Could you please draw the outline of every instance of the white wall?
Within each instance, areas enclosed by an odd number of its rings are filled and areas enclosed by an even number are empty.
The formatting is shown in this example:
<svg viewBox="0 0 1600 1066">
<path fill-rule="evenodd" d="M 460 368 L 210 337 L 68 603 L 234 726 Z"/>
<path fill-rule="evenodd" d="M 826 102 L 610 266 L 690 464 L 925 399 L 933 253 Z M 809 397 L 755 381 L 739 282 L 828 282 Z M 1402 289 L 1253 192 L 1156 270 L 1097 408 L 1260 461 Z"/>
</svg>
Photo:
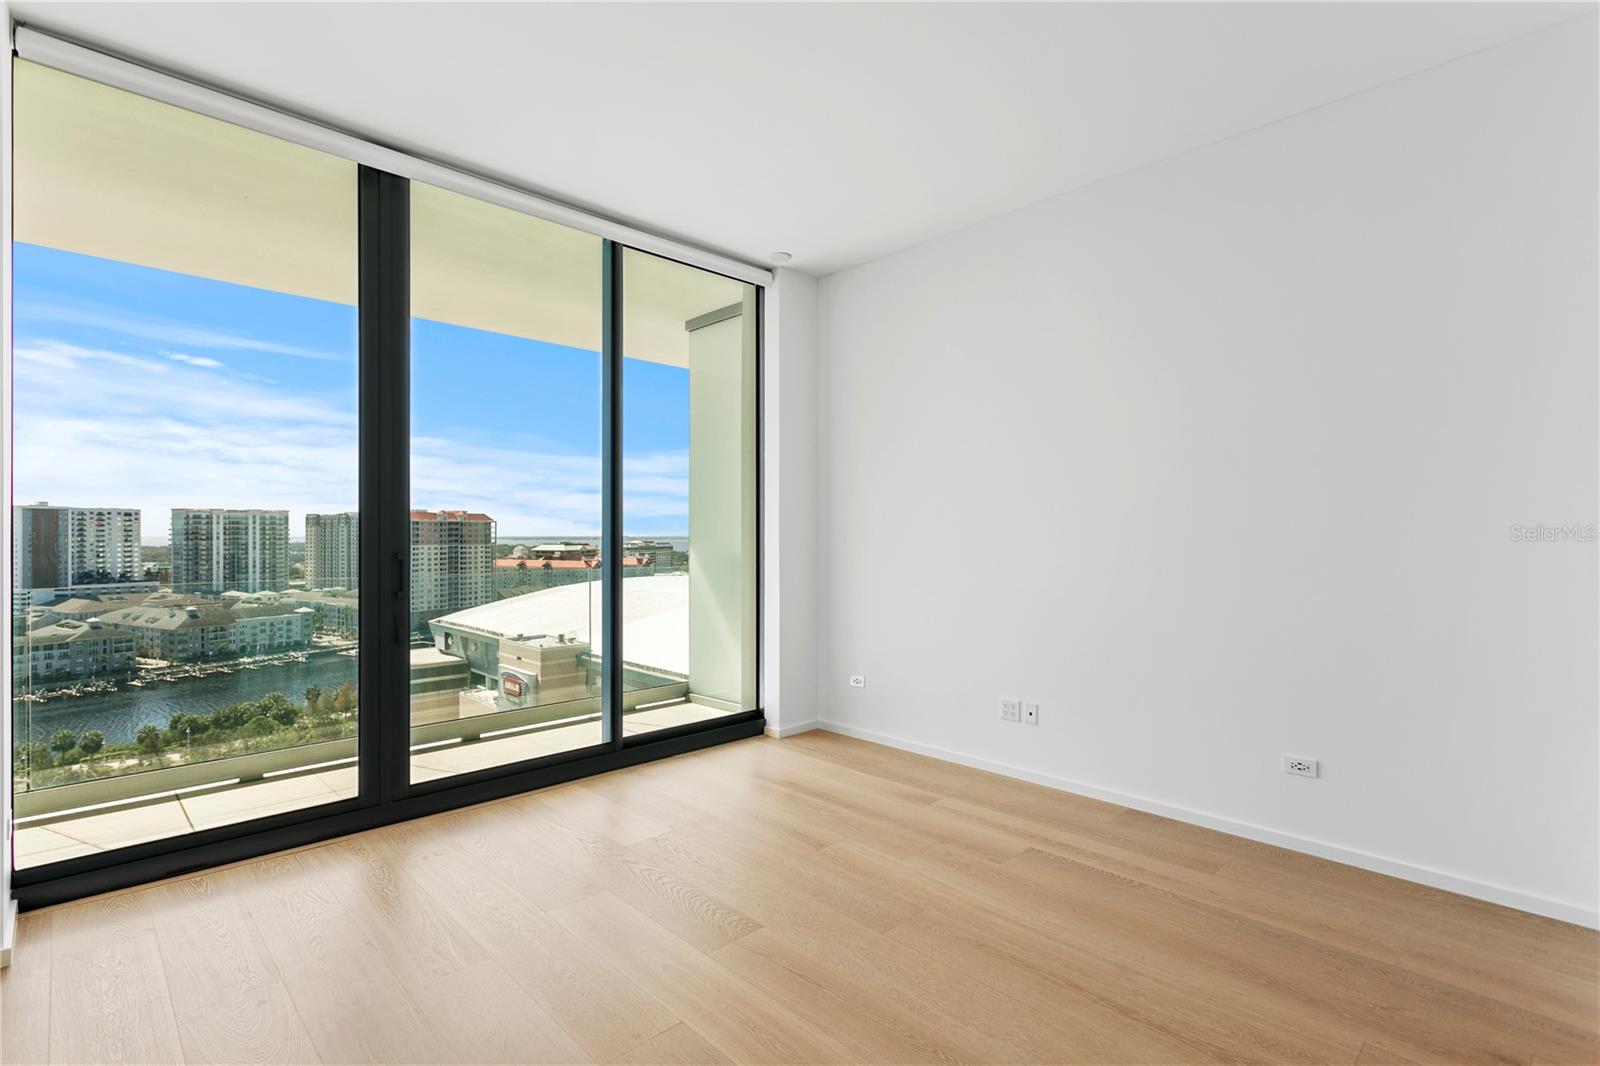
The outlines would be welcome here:
<svg viewBox="0 0 1600 1066">
<path fill-rule="evenodd" d="M 762 702 L 770 733 L 785 735 L 812 727 L 816 721 L 816 662 L 817 427 L 817 282 L 793 269 L 779 269 L 765 292 L 762 398 Z"/>
<path fill-rule="evenodd" d="M 1512 542 L 1512 524 L 1598 522 L 1596 19 L 1590 16 L 947 236 L 822 280 L 822 716 L 835 728 L 1076 788 L 1593 925 L 1597 890 L 1597 545 Z M 1001 695 L 1040 701 L 1039 727 L 1000 722 Z M 1318 781 L 1283 775 L 1283 752 L 1322 760 Z"/>
<path fill-rule="evenodd" d="M 754 286 L 746 286 L 741 305 L 728 317 L 688 330 L 689 404 L 689 476 L 688 527 L 690 531 L 687 616 L 690 690 L 696 696 L 724 702 L 732 710 L 758 707 L 757 672 L 754 668 L 757 632 L 755 567 L 748 564 L 756 556 L 756 391 L 753 379 L 758 316 Z"/>
</svg>

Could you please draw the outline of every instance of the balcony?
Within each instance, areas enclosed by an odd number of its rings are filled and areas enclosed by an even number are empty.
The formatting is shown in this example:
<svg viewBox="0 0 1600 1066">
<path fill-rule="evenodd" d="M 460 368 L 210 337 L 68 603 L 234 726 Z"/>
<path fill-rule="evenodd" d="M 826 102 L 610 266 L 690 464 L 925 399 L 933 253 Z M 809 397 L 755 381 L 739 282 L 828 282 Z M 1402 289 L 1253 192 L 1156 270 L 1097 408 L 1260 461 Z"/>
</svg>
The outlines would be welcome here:
<svg viewBox="0 0 1600 1066">
<path fill-rule="evenodd" d="M 303 704 L 285 694 L 294 684 L 275 679 L 308 667 L 356 678 L 353 640 L 324 632 L 310 649 L 164 665 L 142 659 L 136 675 L 122 674 L 123 694 L 155 690 L 155 701 L 182 699 L 188 685 L 223 684 L 229 692 L 266 689 L 254 703 L 203 716 L 178 712 L 164 730 L 140 731 L 141 745 L 111 745 L 86 753 L 69 747 L 59 766 L 19 766 L 15 779 L 19 868 L 352 798 L 356 787 L 358 696 L 353 684 L 306 690 Z M 433 643 L 416 642 L 410 652 L 410 779 L 414 784 L 594 747 L 601 739 L 599 692 L 603 643 L 593 621 L 601 615 L 601 582 L 590 580 L 506 597 L 439 617 L 428 624 Z M 624 618 L 630 657 L 624 664 L 623 732 L 632 735 L 720 717 L 739 708 L 693 691 L 688 674 L 687 573 L 651 573 L 625 579 Z M 32 758 L 51 760 L 40 748 L 48 731 L 25 719 L 36 703 L 23 698 L 18 722 Z M 103 697 L 97 692 L 42 702 L 45 709 Z M 295 604 L 297 593 L 255 596 Z M 79 612 L 92 611 L 92 602 L 61 606 Z M 165 606 L 147 609 L 153 617 L 167 617 Z M 182 706 L 205 705 L 204 692 Z M 277 728 L 251 728 L 266 718 Z"/>
<path fill-rule="evenodd" d="M 17 791 L 15 844 L 18 869 L 356 797 L 356 739 L 350 738 L 300 745 Z M 600 712 L 598 699 L 588 698 L 557 705 L 475 715 L 469 720 L 437 721 L 414 726 L 410 780 L 418 783 L 580 749 L 593 743 Z M 727 711 L 689 700 L 686 682 L 630 690 L 625 701 L 624 733 L 631 735 L 717 718 Z"/>
</svg>

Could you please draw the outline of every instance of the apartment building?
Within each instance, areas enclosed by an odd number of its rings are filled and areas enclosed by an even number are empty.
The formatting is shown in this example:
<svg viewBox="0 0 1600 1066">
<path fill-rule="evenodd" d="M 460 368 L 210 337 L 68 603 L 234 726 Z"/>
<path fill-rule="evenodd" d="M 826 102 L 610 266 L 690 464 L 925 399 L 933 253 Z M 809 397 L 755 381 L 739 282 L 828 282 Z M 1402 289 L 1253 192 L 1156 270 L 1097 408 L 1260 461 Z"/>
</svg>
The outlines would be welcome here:
<svg viewBox="0 0 1600 1066">
<path fill-rule="evenodd" d="M 306 514 L 305 519 L 305 584 L 308 589 L 356 589 L 359 584 L 359 513 L 353 511 L 331 514 Z"/>
<path fill-rule="evenodd" d="M 179 592 L 215 594 L 230 590 L 250 592 L 280 590 L 287 587 L 289 574 L 287 510 L 174 508 L 171 514 L 172 588 Z"/>
<path fill-rule="evenodd" d="M 515 559 L 524 559 L 562 561 L 581 561 L 593 563 L 599 558 L 599 548 L 595 543 L 574 541 L 558 541 L 538 544 L 530 548 L 521 546 L 514 550 L 511 557 Z"/>
<path fill-rule="evenodd" d="M 19 685 L 32 686 L 126 673 L 133 669 L 138 634 L 126 628 L 108 625 L 97 619 L 86 621 L 63 619 L 14 635 L 12 649 L 13 675 Z"/>
<path fill-rule="evenodd" d="M 45 502 L 13 507 L 12 587 L 14 591 L 14 608 L 22 609 L 54 599 L 107 589 L 155 588 L 144 580 L 141 553 L 141 511 L 135 508 L 55 506 Z"/>
<path fill-rule="evenodd" d="M 102 621 L 136 635 L 139 654 L 174 661 L 183 661 L 272 652 L 302 647 L 309 643 L 313 629 L 313 609 L 306 607 L 291 608 L 245 605 L 231 608 L 215 603 L 195 603 L 179 606 L 125 608 L 108 613 Z"/>
<path fill-rule="evenodd" d="M 411 564 L 411 623 L 413 630 L 443 614 L 489 602 L 495 598 L 495 560 L 496 522 L 486 514 L 456 510 L 414 510 L 410 511 Z"/>
<path fill-rule="evenodd" d="M 359 635 L 359 594 L 354 590 L 315 590 L 292 588 L 281 592 L 246 593 L 230 591 L 219 597 L 223 604 L 240 616 L 285 613 L 300 608 L 310 609 L 313 617 L 313 632 L 344 638 L 353 638 Z"/>
</svg>

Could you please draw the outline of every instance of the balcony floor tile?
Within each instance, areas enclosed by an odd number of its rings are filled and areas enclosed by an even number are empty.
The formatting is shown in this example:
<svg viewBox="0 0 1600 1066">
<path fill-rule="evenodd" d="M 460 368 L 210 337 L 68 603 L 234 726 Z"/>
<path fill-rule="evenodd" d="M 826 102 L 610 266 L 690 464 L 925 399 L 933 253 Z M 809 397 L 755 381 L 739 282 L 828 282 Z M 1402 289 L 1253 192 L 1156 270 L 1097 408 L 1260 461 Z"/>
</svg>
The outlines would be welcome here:
<svg viewBox="0 0 1600 1066">
<path fill-rule="evenodd" d="M 50 823 L 48 827 L 55 832 L 102 850 L 189 833 L 194 829 L 177 799 L 168 799 L 158 803 L 72 818 Z"/>
<path fill-rule="evenodd" d="M 180 801 L 194 829 L 199 830 L 334 801 L 338 798 L 334 790 L 316 774 L 277 780 L 264 781 L 237 788 L 184 798 Z"/>
</svg>

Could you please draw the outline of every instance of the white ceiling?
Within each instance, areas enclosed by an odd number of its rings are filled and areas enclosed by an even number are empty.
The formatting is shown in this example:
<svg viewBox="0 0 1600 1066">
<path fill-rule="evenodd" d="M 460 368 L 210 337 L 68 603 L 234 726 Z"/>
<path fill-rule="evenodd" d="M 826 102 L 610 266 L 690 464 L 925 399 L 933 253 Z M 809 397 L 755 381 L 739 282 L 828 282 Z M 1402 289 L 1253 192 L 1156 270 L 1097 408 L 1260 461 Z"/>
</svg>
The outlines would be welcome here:
<svg viewBox="0 0 1600 1066">
<path fill-rule="evenodd" d="M 1594 10 L 1594 3 L 794 4 L 55 4 L 13 0 L 16 19 L 253 96 L 382 142 L 495 176 L 626 222 L 762 264 L 773 250 L 792 251 L 794 268 L 826 274 L 1013 208 L 1222 138 Z"/>
</svg>

